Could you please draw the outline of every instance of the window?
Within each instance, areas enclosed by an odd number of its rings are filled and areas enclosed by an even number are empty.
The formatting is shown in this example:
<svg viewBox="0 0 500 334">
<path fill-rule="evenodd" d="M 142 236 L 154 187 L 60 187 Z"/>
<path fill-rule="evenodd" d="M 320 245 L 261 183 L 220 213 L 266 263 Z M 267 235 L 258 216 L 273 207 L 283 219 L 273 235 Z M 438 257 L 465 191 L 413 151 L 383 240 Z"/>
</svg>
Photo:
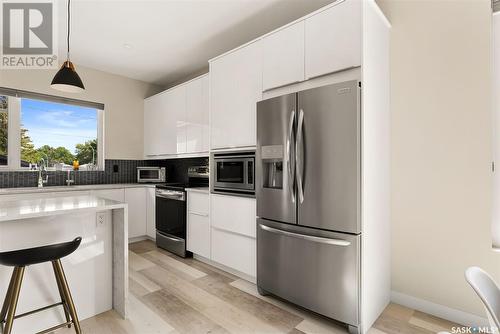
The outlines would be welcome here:
<svg viewBox="0 0 500 334">
<path fill-rule="evenodd" d="M 103 105 L 95 103 L 6 89 L 0 87 L 0 168 L 6 168 L 10 170 L 37 169 L 43 166 L 50 170 L 68 170 L 73 169 L 73 161 L 78 161 L 80 170 L 100 170 L 104 169 L 103 148 Z"/>
<path fill-rule="evenodd" d="M 37 166 L 42 162 L 50 168 L 61 169 L 71 169 L 74 160 L 78 160 L 81 170 L 94 170 L 97 163 L 98 110 L 93 108 L 22 98 L 21 103 L 21 137 L 20 141 L 21 151 L 21 167 L 28 167 Z"/>
</svg>

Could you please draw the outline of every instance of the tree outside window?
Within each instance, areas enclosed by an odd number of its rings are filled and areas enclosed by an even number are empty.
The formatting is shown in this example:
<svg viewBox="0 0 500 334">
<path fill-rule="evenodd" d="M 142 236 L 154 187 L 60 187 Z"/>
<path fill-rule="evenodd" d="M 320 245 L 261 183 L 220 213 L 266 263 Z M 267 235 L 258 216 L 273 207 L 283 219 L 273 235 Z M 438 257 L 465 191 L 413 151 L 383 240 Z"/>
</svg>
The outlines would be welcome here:
<svg viewBox="0 0 500 334">
<path fill-rule="evenodd" d="M 70 168 L 74 160 L 78 160 L 83 169 L 92 170 L 97 163 L 97 127 L 97 110 L 90 108 L 51 102 L 28 99 L 21 99 L 21 167 L 25 167 L 37 165 L 43 160 L 49 167 L 62 167 Z"/>
</svg>

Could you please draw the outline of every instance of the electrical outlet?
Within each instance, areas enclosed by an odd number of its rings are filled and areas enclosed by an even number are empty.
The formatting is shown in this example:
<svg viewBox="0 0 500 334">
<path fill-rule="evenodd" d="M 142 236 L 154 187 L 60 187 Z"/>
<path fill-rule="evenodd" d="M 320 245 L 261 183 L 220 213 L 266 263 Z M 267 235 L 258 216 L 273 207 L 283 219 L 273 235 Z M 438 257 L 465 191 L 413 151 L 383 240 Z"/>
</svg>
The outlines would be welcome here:
<svg viewBox="0 0 500 334">
<path fill-rule="evenodd" d="M 106 220 L 106 213 L 104 212 L 97 212 L 96 227 L 100 226 L 104 225 L 104 224 Z"/>
</svg>

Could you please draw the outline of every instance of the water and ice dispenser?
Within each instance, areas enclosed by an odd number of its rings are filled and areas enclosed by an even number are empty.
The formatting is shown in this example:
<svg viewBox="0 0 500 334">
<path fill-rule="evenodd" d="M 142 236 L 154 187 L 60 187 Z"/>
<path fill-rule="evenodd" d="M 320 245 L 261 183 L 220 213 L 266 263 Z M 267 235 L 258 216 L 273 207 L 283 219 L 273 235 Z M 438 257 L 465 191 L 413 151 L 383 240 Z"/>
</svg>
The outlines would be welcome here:
<svg viewBox="0 0 500 334">
<path fill-rule="evenodd" d="M 283 145 L 270 145 L 266 146 L 261 146 L 261 154 L 263 173 L 263 188 L 282 189 L 283 187 L 283 164 L 284 156 Z"/>
</svg>

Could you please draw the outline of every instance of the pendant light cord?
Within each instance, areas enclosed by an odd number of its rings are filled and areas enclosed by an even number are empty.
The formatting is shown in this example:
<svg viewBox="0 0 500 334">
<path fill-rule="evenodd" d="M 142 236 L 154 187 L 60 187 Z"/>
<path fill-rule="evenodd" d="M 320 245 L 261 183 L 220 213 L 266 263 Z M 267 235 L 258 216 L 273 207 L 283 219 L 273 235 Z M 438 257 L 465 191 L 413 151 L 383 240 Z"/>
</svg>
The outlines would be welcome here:
<svg viewBox="0 0 500 334">
<path fill-rule="evenodd" d="M 70 1 L 72 0 L 68 0 L 68 14 L 67 12 L 68 18 L 67 35 L 67 59 L 69 62 L 70 58 L 70 15 Z"/>
</svg>

